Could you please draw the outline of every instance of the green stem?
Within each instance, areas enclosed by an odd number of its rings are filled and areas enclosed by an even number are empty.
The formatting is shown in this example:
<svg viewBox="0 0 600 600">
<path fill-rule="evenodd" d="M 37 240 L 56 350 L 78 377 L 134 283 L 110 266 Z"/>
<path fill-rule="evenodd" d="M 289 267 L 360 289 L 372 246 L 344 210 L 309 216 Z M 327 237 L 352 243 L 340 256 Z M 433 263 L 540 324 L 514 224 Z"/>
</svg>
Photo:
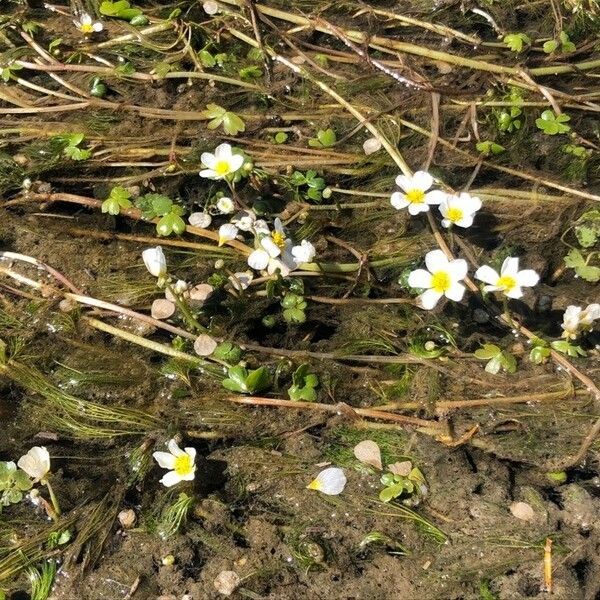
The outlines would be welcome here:
<svg viewBox="0 0 600 600">
<path fill-rule="evenodd" d="M 44 479 L 40 482 L 45 485 L 48 491 L 53 509 L 54 513 L 50 515 L 53 520 L 57 521 L 61 514 L 60 504 L 59 506 L 58 500 L 50 483 L 49 479 Z"/>
<path fill-rule="evenodd" d="M 175 303 L 182 314 L 188 326 L 197 331 L 205 333 L 208 332 L 206 328 L 200 324 L 192 314 L 188 306 L 182 298 L 175 291 L 170 284 L 165 287 L 171 292 L 174 299 Z"/>
</svg>

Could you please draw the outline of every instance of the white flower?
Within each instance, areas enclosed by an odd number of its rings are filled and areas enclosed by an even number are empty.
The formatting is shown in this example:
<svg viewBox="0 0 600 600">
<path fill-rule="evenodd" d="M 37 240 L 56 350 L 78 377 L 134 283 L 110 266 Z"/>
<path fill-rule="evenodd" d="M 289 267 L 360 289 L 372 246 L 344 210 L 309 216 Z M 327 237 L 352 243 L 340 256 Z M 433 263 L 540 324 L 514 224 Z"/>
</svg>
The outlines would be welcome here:
<svg viewBox="0 0 600 600">
<path fill-rule="evenodd" d="M 206 152 L 201 155 L 201 161 L 207 168 L 199 172 L 200 177 L 218 180 L 223 179 L 233 174 L 241 168 L 244 162 L 244 157 L 240 154 L 234 154 L 230 144 L 225 143 L 218 146 L 215 150 L 214 154 Z"/>
<path fill-rule="evenodd" d="M 153 456 L 161 468 L 169 469 L 169 472 L 164 475 L 160 481 L 164 486 L 169 487 L 173 486 L 182 481 L 190 481 L 194 479 L 196 467 L 195 464 L 196 448 L 188 447 L 182 450 L 173 438 L 168 443 L 168 452 L 154 452 Z"/>
<path fill-rule="evenodd" d="M 443 295 L 452 300 L 460 301 L 464 295 L 465 287 L 459 282 L 465 278 L 468 268 L 467 262 L 462 259 L 449 260 L 441 250 L 434 250 L 427 253 L 425 257 L 425 262 L 428 270 L 418 269 L 409 273 L 408 284 L 414 288 L 423 288 L 427 290 L 421 294 L 418 299 L 422 307 L 427 310 L 432 310 Z"/>
<path fill-rule="evenodd" d="M 291 253 L 294 258 L 295 262 L 299 265 L 305 263 L 311 263 L 315 257 L 316 251 L 312 243 L 306 240 L 302 240 L 301 244 L 293 247 L 292 246 Z"/>
<path fill-rule="evenodd" d="M 253 210 L 249 209 L 240 212 L 235 215 L 231 220 L 241 231 L 250 231 L 254 228 L 256 220 L 256 215 Z"/>
<path fill-rule="evenodd" d="M 250 270 L 245 272 L 237 272 L 230 276 L 229 275 L 229 280 L 232 286 L 235 290 L 240 291 L 247 289 L 252 281 L 254 276 Z"/>
<path fill-rule="evenodd" d="M 296 263 L 291 253 L 291 243 L 286 236 L 279 218 L 275 219 L 275 228 L 272 232 L 261 230 L 258 234 L 258 248 L 251 253 L 248 258 L 248 265 L 255 270 L 261 271 L 266 269 L 269 274 L 272 274 L 279 270 L 282 276 L 286 277 L 292 270 L 296 268 Z M 255 230 L 258 220 L 255 224 Z"/>
<path fill-rule="evenodd" d="M 584 310 L 580 307 L 572 305 L 568 306 L 564 313 L 562 326 L 563 330 L 562 337 L 569 339 L 575 339 L 579 333 L 591 329 L 595 320 L 600 319 L 600 304 L 595 303 L 588 305 Z"/>
<path fill-rule="evenodd" d="M 222 246 L 225 242 L 230 241 L 235 239 L 238 233 L 238 228 L 234 225 L 230 223 L 222 224 L 219 230 L 219 238 L 218 245 Z"/>
<path fill-rule="evenodd" d="M 89 14 L 82 14 L 79 20 L 74 21 L 74 23 L 79 30 L 83 33 L 87 35 L 99 32 L 103 30 L 103 26 L 102 22 L 98 21 L 94 22 L 92 18 Z"/>
<path fill-rule="evenodd" d="M 34 446 L 24 455 L 18 460 L 17 466 L 23 470 L 30 477 L 37 481 L 41 481 L 50 472 L 50 455 L 45 447 Z"/>
<path fill-rule="evenodd" d="M 161 247 L 156 245 L 156 247 L 147 249 L 142 252 L 142 257 L 145 265 L 150 274 L 158 278 L 166 276 L 167 268 L 166 258 Z"/>
<path fill-rule="evenodd" d="M 310 489 L 319 491 L 327 495 L 338 495 L 343 491 L 347 481 L 344 471 L 340 468 L 334 467 L 329 467 L 320 472 L 315 479 L 308 484 L 307 488 Z"/>
<path fill-rule="evenodd" d="M 447 228 L 453 225 L 464 228 L 470 227 L 472 225 L 476 212 L 481 208 L 482 204 L 481 200 L 466 193 L 461 193 L 458 195 L 448 195 L 442 202 L 439 207 L 441 213 L 444 218 L 442 220 L 442 225 Z"/>
<path fill-rule="evenodd" d="M 233 212 L 235 208 L 235 206 L 231 198 L 227 197 L 223 197 L 218 200 L 216 205 L 221 214 L 229 214 Z"/>
<path fill-rule="evenodd" d="M 380 150 L 382 146 L 380 140 L 374 137 L 370 137 L 363 144 L 363 151 L 367 156 L 372 154 Z"/>
<path fill-rule="evenodd" d="M 415 215 L 429 210 L 429 206 L 439 204 L 446 198 L 447 194 L 438 190 L 428 191 L 433 184 L 433 179 L 431 175 L 423 171 L 417 171 L 411 176 L 399 175 L 396 179 L 396 183 L 404 192 L 394 192 L 391 197 L 391 205 L 398 210 L 407 207 L 410 214 Z"/>
<path fill-rule="evenodd" d="M 500 291 L 510 298 L 516 299 L 523 297 L 522 287 L 531 287 L 536 285 L 539 281 L 539 276 L 534 270 L 528 269 L 519 271 L 519 259 L 515 257 L 509 257 L 504 260 L 499 274 L 489 266 L 485 265 L 479 268 L 475 273 L 475 277 L 487 284 L 483 289 L 485 292 Z"/>
<path fill-rule="evenodd" d="M 203 8 L 206 13 L 211 16 L 216 15 L 219 11 L 219 7 L 217 3 L 213 0 L 206 0 L 203 4 Z"/>
<path fill-rule="evenodd" d="M 205 229 L 209 227 L 212 221 L 211 215 L 207 213 L 202 211 L 203 212 L 195 212 L 191 214 L 188 219 L 190 225 L 201 228 Z"/>
<path fill-rule="evenodd" d="M 173 285 L 165 289 L 165 298 L 171 302 L 176 302 L 176 296 L 186 296 L 190 286 L 186 281 L 182 280 L 177 280 Z"/>
</svg>

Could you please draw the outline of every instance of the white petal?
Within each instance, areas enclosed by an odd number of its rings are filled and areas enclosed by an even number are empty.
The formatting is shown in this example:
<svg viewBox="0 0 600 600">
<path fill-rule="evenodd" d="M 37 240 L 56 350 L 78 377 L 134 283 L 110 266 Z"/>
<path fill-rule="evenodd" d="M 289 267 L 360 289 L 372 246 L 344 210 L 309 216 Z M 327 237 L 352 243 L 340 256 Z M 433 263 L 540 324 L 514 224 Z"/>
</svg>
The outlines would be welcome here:
<svg viewBox="0 0 600 600">
<path fill-rule="evenodd" d="M 453 283 L 449 289 L 445 291 L 445 296 L 451 300 L 458 301 L 462 300 L 465 290 L 465 286 L 459 283 Z"/>
<path fill-rule="evenodd" d="M 187 447 L 185 448 L 184 449 L 185 453 L 187 453 L 190 457 L 193 463 L 195 462 L 195 458 L 197 453 L 196 449 L 193 447 Z"/>
<path fill-rule="evenodd" d="M 426 310 L 430 310 L 434 308 L 443 294 L 433 289 L 429 289 L 419 296 L 418 299 L 422 308 Z"/>
<path fill-rule="evenodd" d="M 232 156 L 229 161 L 230 165 L 230 169 L 232 173 L 235 172 L 241 168 L 244 163 L 244 156 L 237 154 L 232 155 Z"/>
<path fill-rule="evenodd" d="M 540 277 L 534 270 L 530 269 L 524 269 L 526 270 L 519 271 L 516 276 L 516 279 L 519 286 L 528 287 L 536 286 L 539 281 Z"/>
<path fill-rule="evenodd" d="M 269 262 L 270 258 L 268 253 L 265 250 L 259 249 L 250 254 L 247 260 L 249 266 L 254 269 L 259 271 L 264 270 L 267 266 Z"/>
<path fill-rule="evenodd" d="M 230 223 L 224 223 L 219 229 L 219 240 L 218 245 L 221 246 L 226 242 L 235 239 L 238 233 L 238 230 L 236 226 Z"/>
<path fill-rule="evenodd" d="M 450 275 L 453 281 L 461 281 L 466 277 L 468 269 L 468 263 L 463 259 L 456 259 L 448 262 L 448 266 L 445 268 Z"/>
<path fill-rule="evenodd" d="M 447 199 L 448 194 L 442 191 L 438 190 L 433 191 L 429 192 L 425 195 L 425 202 L 430 205 L 439 205 Z"/>
<path fill-rule="evenodd" d="M 396 185 L 406 192 L 407 191 L 412 188 L 412 178 L 409 178 L 403 175 L 398 175 L 395 181 Z"/>
<path fill-rule="evenodd" d="M 17 465 L 31 477 L 37 480 L 40 480 L 44 478 L 50 470 L 50 455 L 45 447 L 34 446 L 27 453 L 19 459 Z"/>
<path fill-rule="evenodd" d="M 215 166 L 217 162 L 217 160 L 214 154 L 206 152 L 205 152 L 201 154 L 201 160 L 202 164 L 206 166 L 209 169 L 214 169 Z"/>
<path fill-rule="evenodd" d="M 494 285 L 487 285 L 483 287 L 483 291 L 486 292 L 491 292 L 498 291 L 500 288 L 498 286 Z"/>
<path fill-rule="evenodd" d="M 438 249 L 428 252 L 425 257 L 425 261 L 427 268 L 431 273 L 435 273 L 439 271 L 446 271 L 448 267 L 449 262 L 446 256 L 443 251 Z"/>
<path fill-rule="evenodd" d="M 82 25 L 91 25 L 92 23 L 92 18 L 90 15 L 86 14 L 85 14 L 81 16 L 81 21 L 80 21 Z"/>
<path fill-rule="evenodd" d="M 519 257 L 507 257 L 504 261 L 501 268 L 501 275 L 507 275 L 511 276 L 516 277 L 519 269 Z"/>
<path fill-rule="evenodd" d="M 452 225 L 452 222 L 450 220 L 446 219 L 442 219 L 441 223 L 443 227 L 448 228 Z"/>
<path fill-rule="evenodd" d="M 600 304 L 594 303 L 587 306 L 585 310 L 586 315 L 586 319 L 593 321 L 594 320 L 600 319 Z"/>
<path fill-rule="evenodd" d="M 160 277 L 166 275 L 167 269 L 166 258 L 162 249 L 159 245 L 155 247 L 146 249 L 142 253 L 142 258 L 146 267 L 150 274 L 156 277 Z"/>
<path fill-rule="evenodd" d="M 296 266 L 294 262 L 292 266 L 277 258 L 270 258 L 267 268 L 267 272 L 270 274 L 273 274 L 279 271 L 282 277 L 287 277 L 291 271 Z"/>
<path fill-rule="evenodd" d="M 320 472 L 315 479 L 308 485 L 309 489 L 315 489 L 327 495 L 338 495 L 343 491 L 347 481 L 347 479 L 342 469 L 335 467 L 329 467 Z"/>
<path fill-rule="evenodd" d="M 521 287 L 517 285 L 509 291 L 508 292 L 504 292 L 507 297 L 513 299 L 517 299 L 522 297 L 523 293 Z"/>
<path fill-rule="evenodd" d="M 399 192 L 394 192 L 391 197 L 390 201 L 392 206 L 398 210 L 406 207 L 410 204 L 406 198 L 405 195 Z"/>
<path fill-rule="evenodd" d="M 175 439 L 171 439 L 168 443 L 167 446 L 170 453 L 177 457 L 177 456 L 181 456 L 185 453 L 184 452 L 178 445 Z"/>
<path fill-rule="evenodd" d="M 456 221 L 455 225 L 462 228 L 466 228 L 470 227 L 473 223 L 474 219 L 474 215 L 466 213 L 463 218 L 457 221 Z"/>
<path fill-rule="evenodd" d="M 154 452 L 153 455 L 154 458 L 160 467 L 166 469 L 174 469 L 176 457 L 172 454 L 168 452 Z"/>
<path fill-rule="evenodd" d="M 303 240 L 300 245 L 295 246 L 291 249 L 291 253 L 294 259 L 297 264 L 310 263 L 313 261 L 316 251 L 314 247 L 311 243 L 306 240 Z"/>
<path fill-rule="evenodd" d="M 408 281 L 408 285 L 414 288 L 419 288 L 426 289 L 431 287 L 431 283 L 432 277 L 431 273 L 423 269 L 418 269 L 413 271 L 409 274 Z"/>
<path fill-rule="evenodd" d="M 418 171 L 413 174 L 412 180 L 412 186 L 417 189 L 424 191 L 427 191 L 431 187 L 433 183 L 433 179 L 431 175 L 424 171 Z"/>
<path fill-rule="evenodd" d="M 475 278 L 488 284 L 495 285 L 500 277 L 498 273 L 488 265 L 480 266 L 475 273 Z"/>
<path fill-rule="evenodd" d="M 195 472 L 196 470 L 195 465 L 193 469 L 193 470 L 186 474 L 182 476 L 181 475 L 181 480 L 184 481 L 190 481 L 194 480 L 195 476 Z"/>
<path fill-rule="evenodd" d="M 213 179 L 215 180 L 222 179 L 222 176 L 219 175 L 214 171 L 210 169 L 204 169 L 199 172 L 199 176 L 203 178 Z"/>
<path fill-rule="evenodd" d="M 429 206 L 427 203 L 423 202 L 424 203 L 410 203 L 408 207 L 408 212 L 413 216 L 415 216 L 420 213 L 429 211 Z"/>
<path fill-rule="evenodd" d="M 469 212 L 474 213 L 481 209 L 482 205 L 482 201 L 479 198 L 463 192 L 458 195 L 457 199 L 460 206 L 464 208 L 465 211 Z"/>
<path fill-rule="evenodd" d="M 102 23 L 100 22 L 96 22 L 93 24 L 93 28 L 94 32 L 101 32 L 103 29 L 104 28 Z"/>
<path fill-rule="evenodd" d="M 184 479 L 178 475 L 175 471 L 169 471 L 164 475 L 160 481 L 165 487 L 171 487 L 177 484 Z"/>
<path fill-rule="evenodd" d="M 214 153 L 216 161 L 225 160 L 229 161 L 232 155 L 232 149 L 231 145 L 227 143 L 224 143 L 217 146 Z"/>
<path fill-rule="evenodd" d="M 268 254 L 271 258 L 275 258 L 281 254 L 281 249 L 273 240 L 270 236 L 266 236 L 261 239 L 261 244 L 263 248 Z"/>
</svg>

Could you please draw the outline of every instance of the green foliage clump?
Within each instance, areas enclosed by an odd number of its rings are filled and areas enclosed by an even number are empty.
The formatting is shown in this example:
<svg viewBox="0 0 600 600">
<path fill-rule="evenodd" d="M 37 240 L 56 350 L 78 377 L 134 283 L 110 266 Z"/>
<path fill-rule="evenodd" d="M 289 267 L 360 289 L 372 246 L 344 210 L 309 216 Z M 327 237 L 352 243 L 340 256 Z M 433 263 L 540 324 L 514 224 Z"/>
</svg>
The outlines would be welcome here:
<svg viewBox="0 0 600 600">
<path fill-rule="evenodd" d="M 565 124 L 570 120 L 570 116 L 564 113 L 557 115 L 551 110 L 545 110 L 537 120 L 536 118 L 536 126 L 546 134 L 549 135 L 554 135 L 566 133 L 571 129 L 569 125 Z"/>
<path fill-rule="evenodd" d="M 3 507 L 18 503 L 23 499 L 24 493 L 32 488 L 32 482 L 25 472 L 18 468 L 14 462 L 0 462 L 0 513 Z"/>
<path fill-rule="evenodd" d="M 485 343 L 483 347 L 475 351 L 474 356 L 479 359 L 488 361 L 485 367 L 486 371 L 492 374 L 498 374 L 502 370 L 513 374 L 517 369 L 517 365 L 515 357 L 510 353 L 491 343 Z"/>
<path fill-rule="evenodd" d="M 107 213 L 111 215 L 118 215 L 121 209 L 126 209 L 132 206 L 130 199 L 131 195 L 129 191 L 120 186 L 118 186 L 111 189 L 109 197 L 102 203 L 101 210 L 103 213 Z"/>
<path fill-rule="evenodd" d="M 244 367 L 237 365 L 228 369 L 228 377 L 223 380 L 222 385 L 227 389 L 234 392 L 246 394 L 253 394 L 267 389 L 271 383 L 269 372 L 266 367 L 262 366 L 254 370 L 249 370 Z"/>
<path fill-rule="evenodd" d="M 319 385 L 319 381 L 317 375 L 309 372 L 309 364 L 302 364 L 297 368 L 292 377 L 292 386 L 287 390 L 289 398 L 296 401 L 316 401 L 317 395 L 315 388 Z"/>
<path fill-rule="evenodd" d="M 239 133 L 244 132 L 246 128 L 243 120 L 236 114 L 216 104 L 208 104 L 206 110 L 201 113 L 205 118 L 210 119 L 207 127 L 212 130 L 222 126 L 224 131 L 228 135 L 234 136 Z"/>
<path fill-rule="evenodd" d="M 185 231 L 185 223 L 181 217 L 185 212 L 182 206 L 176 204 L 169 198 L 163 195 L 155 193 L 149 193 L 137 199 L 135 203 L 136 207 L 141 210 L 144 218 L 151 220 L 160 217 L 156 227 L 157 233 L 161 236 L 167 236 L 174 233 L 179 235 Z"/>
<path fill-rule="evenodd" d="M 101 15 L 111 17 L 122 19 L 128 21 L 135 26 L 141 26 L 147 24 L 148 20 L 143 13 L 141 9 L 131 7 L 130 3 L 126 0 L 118 0 L 113 2 L 112 0 L 103 0 L 100 5 L 99 10 Z"/>
</svg>

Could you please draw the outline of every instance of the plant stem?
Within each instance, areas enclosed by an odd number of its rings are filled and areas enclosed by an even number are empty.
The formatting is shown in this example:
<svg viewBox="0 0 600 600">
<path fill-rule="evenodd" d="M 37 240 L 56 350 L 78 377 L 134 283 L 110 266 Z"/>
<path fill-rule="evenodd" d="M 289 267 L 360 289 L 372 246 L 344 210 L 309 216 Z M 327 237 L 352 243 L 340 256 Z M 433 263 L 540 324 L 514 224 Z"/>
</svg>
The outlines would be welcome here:
<svg viewBox="0 0 600 600">
<path fill-rule="evenodd" d="M 50 515 L 54 521 L 57 521 L 61 514 L 61 511 L 59 503 L 49 479 L 46 478 L 41 481 L 46 487 L 48 491 L 52 505 L 55 515 Z"/>
</svg>

